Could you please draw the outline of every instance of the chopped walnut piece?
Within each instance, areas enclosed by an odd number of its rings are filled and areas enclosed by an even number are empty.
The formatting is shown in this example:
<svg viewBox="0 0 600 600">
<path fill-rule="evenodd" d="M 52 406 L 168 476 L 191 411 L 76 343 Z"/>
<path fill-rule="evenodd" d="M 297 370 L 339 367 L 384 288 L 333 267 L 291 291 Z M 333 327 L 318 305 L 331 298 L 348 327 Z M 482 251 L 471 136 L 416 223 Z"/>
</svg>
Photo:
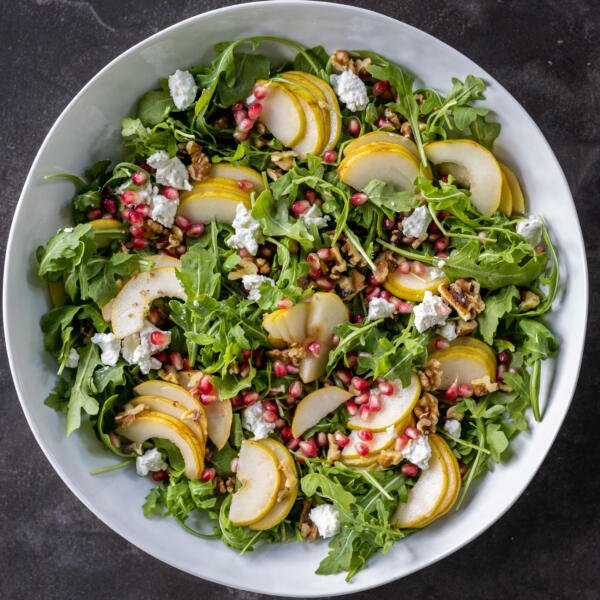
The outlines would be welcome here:
<svg viewBox="0 0 600 600">
<path fill-rule="evenodd" d="M 343 50 L 336 50 L 331 56 L 330 58 L 332 66 L 336 71 L 340 72 L 348 69 L 351 61 L 350 55 L 347 51 Z"/>
<path fill-rule="evenodd" d="M 461 320 L 457 320 L 459 321 L 455 321 L 455 326 L 456 332 L 459 337 L 467 336 L 471 334 L 477 329 L 478 325 L 477 321 L 474 320 L 469 322 Z"/>
<path fill-rule="evenodd" d="M 424 369 L 418 371 L 418 374 L 422 389 L 427 392 L 437 390 L 441 384 L 442 371 L 440 362 L 432 358 L 423 368 Z"/>
<path fill-rule="evenodd" d="M 123 411 L 115 416 L 115 421 L 117 424 L 127 426 L 135 420 L 136 415 L 144 411 L 147 407 L 143 404 L 138 404 L 137 406 L 133 406 L 128 402 L 124 407 Z"/>
<path fill-rule="evenodd" d="M 159 370 L 158 373 L 159 378 L 163 380 L 171 383 L 178 384 L 178 379 L 177 372 L 174 366 L 168 365 L 164 368 Z"/>
<path fill-rule="evenodd" d="M 335 280 L 339 278 L 342 273 L 346 272 L 347 268 L 347 262 L 343 257 L 340 250 L 339 246 L 336 242 L 330 249 L 331 256 L 330 261 L 333 262 L 333 266 L 331 266 L 329 275 L 331 279 Z"/>
<path fill-rule="evenodd" d="M 513 391 L 513 389 L 510 385 L 503 383 L 499 383 L 498 385 L 498 389 L 503 392 L 509 393 Z"/>
<path fill-rule="evenodd" d="M 220 494 L 223 494 L 227 493 L 227 489 L 225 483 L 225 482 L 222 477 L 216 476 L 218 477 L 214 477 L 213 482 L 213 490 Z"/>
<path fill-rule="evenodd" d="M 437 398 L 433 394 L 425 392 L 419 399 L 414 409 L 414 413 L 417 418 L 417 429 L 422 433 L 428 435 L 436 432 L 436 427 L 439 417 L 439 410 Z"/>
<path fill-rule="evenodd" d="M 366 262 L 360 253 L 354 245 L 348 239 L 344 237 L 343 242 L 341 249 L 344 254 L 348 257 L 348 262 L 353 266 L 358 267 L 362 267 L 366 266 Z"/>
<path fill-rule="evenodd" d="M 233 281 L 242 279 L 246 275 L 252 275 L 258 273 L 258 267 L 254 260 L 251 259 L 251 257 L 243 257 L 238 264 L 232 271 L 228 273 L 227 278 Z"/>
<path fill-rule="evenodd" d="M 403 459 L 401 452 L 394 450 L 382 450 L 377 457 L 377 463 L 382 467 L 386 468 L 400 464 Z"/>
<path fill-rule="evenodd" d="M 230 478 L 229 476 L 225 482 L 225 486 L 227 493 L 233 493 L 235 489 L 236 478 L 235 476 L 231 476 Z"/>
<path fill-rule="evenodd" d="M 472 386 L 474 396 L 483 396 L 490 393 L 494 392 L 498 390 L 498 382 L 492 382 L 489 376 L 488 375 L 484 376 L 484 377 L 472 380 L 471 384 Z"/>
<path fill-rule="evenodd" d="M 283 173 L 282 169 L 276 168 L 267 168 L 266 171 L 269 178 L 273 181 L 277 181 L 283 174 Z"/>
<path fill-rule="evenodd" d="M 189 142 L 186 146 L 186 150 L 190 156 L 191 160 L 191 164 L 187 168 L 192 180 L 197 181 L 201 181 L 209 172 L 211 165 L 209 158 L 204 154 L 201 147 L 195 142 Z"/>
<path fill-rule="evenodd" d="M 455 420 L 462 421 L 464 417 L 464 413 L 460 411 L 456 410 L 456 406 L 450 406 L 447 411 L 446 414 L 446 419 L 453 419 Z"/>
<path fill-rule="evenodd" d="M 410 139 L 414 139 L 412 129 L 408 121 L 405 121 L 401 126 L 400 131 L 401 135 Z"/>
<path fill-rule="evenodd" d="M 485 309 L 485 304 L 481 298 L 480 293 L 480 286 L 477 281 L 470 279 L 459 279 L 451 284 L 443 283 L 438 286 L 438 291 L 445 301 L 453 307 L 464 321 L 469 321 L 473 319 Z"/>
<path fill-rule="evenodd" d="M 335 442 L 335 438 L 333 434 L 329 433 L 327 436 L 329 444 L 328 449 L 326 460 L 331 464 L 340 459 L 341 457 L 341 451 L 339 446 Z"/>
<path fill-rule="evenodd" d="M 402 125 L 404 120 L 402 116 L 388 107 L 386 107 L 384 113 L 385 118 L 391 122 L 395 129 L 400 129 Z"/>
<path fill-rule="evenodd" d="M 294 165 L 296 155 L 298 154 L 294 151 L 281 151 L 271 153 L 271 158 L 272 162 L 276 164 L 279 168 L 285 171 L 289 171 Z"/>
<path fill-rule="evenodd" d="M 309 515 L 310 511 L 312 507 L 312 502 L 311 498 L 306 498 L 303 503 L 301 512 L 299 520 L 300 526 L 300 532 L 303 537 L 310 541 L 316 539 L 317 535 L 317 528 L 315 524 L 310 520 Z"/>
<path fill-rule="evenodd" d="M 351 269 L 349 275 L 341 278 L 337 281 L 337 290 L 342 299 L 347 303 L 351 300 L 366 287 L 366 276 L 356 269 Z"/>
<path fill-rule="evenodd" d="M 273 360 L 281 360 L 287 363 L 291 363 L 297 366 L 303 358 L 307 357 L 308 352 L 305 346 L 297 343 L 292 343 L 290 347 L 282 349 L 274 349 L 267 351 L 267 356 Z"/>
<path fill-rule="evenodd" d="M 540 303 L 540 299 L 538 295 L 533 292 L 529 290 L 523 290 L 521 293 L 521 297 L 520 302 L 518 306 L 520 310 L 525 311 L 531 310 L 536 308 Z"/>
</svg>

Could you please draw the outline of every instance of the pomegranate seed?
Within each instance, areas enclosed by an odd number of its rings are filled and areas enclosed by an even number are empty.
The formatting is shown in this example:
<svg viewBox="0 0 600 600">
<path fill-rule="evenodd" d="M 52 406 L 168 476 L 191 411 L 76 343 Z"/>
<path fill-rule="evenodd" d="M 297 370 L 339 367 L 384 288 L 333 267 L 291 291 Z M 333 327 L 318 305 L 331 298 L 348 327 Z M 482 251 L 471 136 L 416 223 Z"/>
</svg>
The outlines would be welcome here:
<svg viewBox="0 0 600 600">
<path fill-rule="evenodd" d="M 120 440 L 116 434 L 112 432 L 108 434 L 111 445 L 116 448 L 120 448 L 121 444 Z"/>
<path fill-rule="evenodd" d="M 354 314 L 352 318 L 352 322 L 357 323 L 362 323 L 364 320 L 364 316 L 360 314 Z"/>
<path fill-rule="evenodd" d="M 155 358 L 164 364 L 168 362 L 168 353 L 164 350 L 154 354 L 154 358 Z"/>
<path fill-rule="evenodd" d="M 190 226 L 185 234 L 191 238 L 196 238 L 200 237 L 204 234 L 205 230 L 205 225 L 202 223 L 195 223 Z"/>
<path fill-rule="evenodd" d="M 446 340 L 442 338 L 436 338 L 434 342 L 434 348 L 437 350 L 443 350 L 448 348 L 450 343 Z"/>
<path fill-rule="evenodd" d="M 242 358 L 247 361 L 248 360 L 251 358 L 251 350 L 247 349 L 243 349 L 245 350 L 242 350 Z"/>
<path fill-rule="evenodd" d="M 448 183 L 448 176 L 446 175 L 442 175 L 439 177 L 439 181 L 446 184 Z"/>
<path fill-rule="evenodd" d="M 148 244 L 148 240 L 144 238 L 137 237 L 132 239 L 132 247 L 137 250 L 140 250 L 146 248 Z"/>
<path fill-rule="evenodd" d="M 200 397 L 200 401 L 203 405 L 207 406 L 211 404 L 213 404 L 218 401 L 218 397 L 216 395 L 212 394 L 201 394 Z"/>
<path fill-rule="evenodd" d="M 175 218 L 175 223 L 182 231 L 187 232 L 191 225 L 191 221 L 189 219 L 182 215 L 177 215 Z"/>
<path fill-rule="evenodd" d="M 265 98 L 267 95 L 267 89 L 265 86 L 261 85 L 255 85 L 254 88 L 253 94 L 257 100 L 261 100 Z"/>
<path fill-rule="evenodd" d="M 427 271 L 427 267 L 422 263 L 418 261 L 414 261 L 412 265 L 412 270 L 415 275 L 419 276 L 423 276 L 425 275 Z"/>
<path fill-rule="evenodd" d="M 214 387 L 211 381 L 211 376 L 209 375 L 204 375 L 201 379 L 199 384 L 199 388 L 202 393 L 205 394 L 209 394 L 213 392 L 214 388 Z"/>
<path fill-rule="evenodd" d="M 175 254 L 179 256 L 183 255 L 187 250 L 187 246 L 183 244 L 181 245 L 179 245 L 175 250 Z"/>
<path fill-rule="evenodd" d="M 278 414 L 275 412 L 268 410 L 264 410 L 266 411 L 263 411 L 262 417 L 264 421 L 270 423 L 274 423 L 276 422 L 278 418 Z"/>
<path fill-rule="evenodd" d="M 247 180 L 239 180 L 237 183 L 238 188 L 242 190 L 242 191 L 249 192 L 253 190 L 255 185 L 251 182 Z"/>
<path fill-rule="evenodd" d="M 286 420 L 282 418 L 278 418 L 275 423 L 275 426 L 277 430 L 281 430 L 284 427 L 288 425 L 287 421 Z"/>
<path fill-rule="evenodd" d="M 321 352 L 321 345 L 320 343 L 315 341 L 308 344 L 307 347 L 308 351 L 312 353 L 315 357 L 319 356 Z"/>
<path fill-rule="evenodd" d="M 389 89 L 390 85 L 390 82 L 386 80 L 380 80 L 375 83 L 372 87 L 372 91 L 375 96 L 379 96 Z"/>
<path fill-rule="evenodd" d="M 359 206 L 363 205 L 368 201 L 368 197 L 366 194 L 362 193 L 357 193 L 353 195 L 352 195 L 350 199 L 351 204 L 355 206 Z"/>
<path fill-rule="evenodd" d="M 389 301 L 391 297 L 391 293 L 387 290 L 382 290 L 381 293 L 381 298 L 386 299 L 384 300 Z"/>
<path fill-rule="evenodd" d="M 89 210 L 87 214 L 87 217 L 89 221 L 100 219 L 102 216 L 102 210 L 98 208 L 94 208 L 90 210 Z"/>
<path fill-rule="evenodd" d="M 189 364 L 189 358 L 187 357 L 183 357 L 182 362 L 182 370 L 188 370 L 190 365 Z"/>
<path fill-rule="evenodd" d="M 153 331 L 150 335 L 150 341 L 152 345 L 157 346 L 167 346 L 170 342 L 170 334 L 160 331 Z"/>
<path fill-rule="evenodd" d="M 361 405 L 367 403 L 369 400 L 370 395 L 369 392 L 364 392 L 354 397 L 354 401 L 357 405 Z"/>
<path fill-rule="evenodd" d="M 339 369 L 339 370 L 335 372 L 335 376 L 343 385 L 348 387 L 351 383 L 352 376 L 349 370 L 347 369 Z"/>
<path fill-rule="evenodd" d="M 244 106 L 243 102 L 240 101 L 236 103 L 231 107 L 232 112 L 236 112 L 244 109 Z"/>
<path fill-rule="evenodd" d="M 239 395 L 232 398 L 231 399 L 232 406 L 235 408 L 242 406 L 242 399 Z"/>
<path fill-rule="evenodd" d="M 243 118 L 238 124 L 238 129 L 242 132 L 249 132 L 252 128 L 254 124 L 254 122 L 249 118 Z"/>
<path fill-rule="evenodd" d="M 379 118 L 376 122 L 376 127 L 378 128 L 391 127 L 393 126 L 391 122 L 387 119 L 383 118 Z"/>
<path fill-rule="evenodd" d="M 291 428 L 289 425 L 285 425 L 280 431 L 280 435 L 284 441 L 290 440 L 293 436 Z"/>
<path fill-rule="evenodd" d="M 131 234 L 133 237 L 142 238 L 144 237 L 144 227 L 140 225 L 132 225 L 129 230 Z"/>
<path fill-rule="evenodd" d="M 139 203 L 139 193 L 136 191 L 129 190 L 122 192 L 121 196 L 121 200 L 124 205 L 134 205 Z"/>
<path fill-rule="evenodd" d="M 299 372 L 299 367 L 290 364 L 286 366 L 288 374 L 298 374 Z"/>
<path fill-rule="evenodd" d="M 355 390 L 359 392 L 363 392 L 367 390 L 368 388 L 368 382 L 363 378 L 356 376 L 351 378 L 351 385 Z"/>
<path fill-rule="evenodd" d="M 383 222 L 383 225 L 384 229 L 389 230 L 387 231 L 392 230 L 395 228 L 396 224 L 395 220 L 386 217 Z"/>
<path fill-rule="evenodd" d="M 320 447 L 324 447 L 328 445 L 328 441 L 327 434 L 324 432 L 319 432 L 316 437 L 316 441 L 318 446 Z"/>
<path fill-rule="evenodd" d="M 334 434 L 334 440 L 336 444 L 340 447 L 344 447 L 348 444 L 350 440 L 348 436 L 343 433 L 337 430 Z"/>
<path fill-rule="evenodd" d="M 334 163 L 337 159 L 337 152 L 333 150 L 328 150 L 323 154 L 323 158 L 324 162 L 329 163 Z"/>
<path fill-rule="evenodd" d="M 290 385 L 288 391 L 288 393 L 291 398 L 297 398 L 302 394 L 303 390 L 303 386 L 301 382 L 299 381 L 293 381 Z"/>
<path fill-rule="evenodd" d="M 313 252 L 314 253 L 309 253 L 306 258 L 307 262 L 314 266 L 319 266 L 320 264 L 320 260 L 317 254 Z"/>
<path fill-rule="evenodd" d="M 167 470 L 162 470 L 158 471 L 152 472 L 152 479 L 157 482 L 165 481 L 169 479 L 169 475 Z"/>
<path fill-rule="evenodd" d="M 208 468 L 207 470 L 206 468 L 202 474 L 201 479 L 203 482 L 207 482 L 211 480 L 215 477 L 217 471 L 213 468 Z"/>
<path fill-rule="evenodd" d="M 293 203 L 291 207 L 293 213 L 297 218 L 304 214 L 308 211 L 310 207 L 310 203 L 306 200 L 298 200 Z"/>
<path fill-rule="evenodd" d="M 418 473 L 419 470 L 417 466 L 411 463 L 408 463 L 401 466 L 401 473 L 409 477 L 415 477 Z"/>
<path fill-rule="evenodd" d="M 360 134 L 361 129 L 361 125 L 359 120 L 355 118 L 351 118 L 348 122 L 347 126 L 347 130 L 350 135 L 354 137 L 358 137 Z"/>
<path fill-rule="evenodd" d="M 312 204 L 317 200 L 317 195 L 316 190 L 315 190 L 311 188 L 307 188 L 309 189 L 305 190 L 304 196 L 307 201 Z"/>
<path fill-rule="evenodd" d="M 253 404 L 258 400 L 259 396 L 260 395 L 256 392 L 253 392 L 247 391 L 243 393 L 243 403 L 247 406 L 249 406 Z"/>
<path fill-rule="evenodd" d="M 443 251 L 447 248 L 448 244 L 448 242 L 447 238 L 445 238 L 441 237 L 434 242 L 434 249 L 439 252 L 439 251 Z"/>
<path fill-rule="evenodd" d="M 328 278 L 322 277 L 324 278 L 320 278 L 316 279 L 315 283 L 320 290 L 327 291 L 331 291 L 334 289 L 334 285 L 333 281 Z"/>
<path fill-rule="evenodd" d="M 246 141 L 250 136 L 249 132 L 246 132 L 236 131 L 233 133 L 233 137 L 238 143 L 241 142 Z"/>
<path fill-rule="evenodd" d="M 317 249 L 317 254 L 318 258 L 322 260 L 326 260 L 330 259 L 331 255 L 331 251 L 330 248 L 325 247 L 318 250 Z"/>
<path fill-rule="evenodd" d="M 382 404 L 381 399 L 378 394 L 374 393 L 371 393 L 368 406 L 370 411 L 373 412 L 378 412 L 382 409 Z"/>
<path fill-rule="evenodd" d="M 467 384 L 460 384 L 458 387 L 458 395 L 465 398 L 469 398 L 473 395 L 473 391 L 471 386 Z"/>
<path fill-rule="evenodd" d="M 147 180 L 147 175 L 144 171 L 138 171 L 134 173 L 133 174 L 131 178 L 133 184 L 137 186 L 140 186 L 145 184 Z"/>
<path fill-rule="evenodd" d="M 394 392 L 394 385 L 387 381 L 382 381 L 384 382 L 379 383 L 379 388 L 380 392 L 384 395 L 392 395 Z"/>
<path fill-rule="evenodd" d="M 506 350 L 501 352 L 497 355 L 498 361 L 502 364 L 508 364 L 511 362 L 512 356 L 510 352 Z"/>
<path fill-rule="evenodd" d="M 178 352 L 170 352 L 169 357 L 170 363 L 174 366 L 176 370 L 181 370 L 183 365 L 182 362 L 182 355 Z"/>
<path fill-rule="evenodd" d="M 413 440 L 416 440 L 420 435 L 420 433 L 416 427 L 410 426 L 405 428 L 404 433 L 407 437 Z"/>
<path fill-rule="evenodd" d="M 449 400 L 452 401 L 456 400 L 456 399 L 458 395 L 458 386 L 455 382 L 444 392 L 444 397 Z"/>
<path fill-rule="evenodd" d="M 287 442 L 286 447 L 290 450 L 294 451 L 298 448 L 301 441 L 301 438 L 292 438 Z"/>
<path fill-rule="evenodd" d="M 293 306 L 293 302 L 287 298 L 284 298 L 277 303 L 277 308 L 282 309 L 287 309 L 292 307 Z"/>
<path fill-rule="evenodd" d="M 333 334 L 331 338 L 331 342 L 333 346 L 338 346 L 340 342 L 340 338 L 337 334 Z"/>
<path fill-rule="evenodd" d="M 354 416 L 358 413 L 358 408 L 355 402 L 351 400 L 348 400 L 345 405 L 346 409 L 350 416 Z"/>
<path fill-rule="evenodd" d="M 258 102 L 256 102 L 249 106 L 248 113 L 248 115 L 250 119 L 255 120 L 261 115 L 263 109 L 262 105 Z"/>
<path fill-rule="evenodd" d="M 399 452 L 407 446 L 410 440 L 410 438 L 404 434 L 400 434 L 402 435 L 397 436 L 396 441 L 395 439 L 394 449 Z"/>
<path fill-rule="evenodd" d="M 135 207 L 135 212 L 143 217 L 146 217 L 150 216 L 151 211 L 149 206 L 145 204 L 140 204 Z"/>
<path fill-rule="evenodd" d="M 234 119 L 235 123 L 239 126 L 241 122 L 248 119 L 248 113 L 242 107 L 242 109 L 234 111 L 233 114 Z"/>
<path fill-rule="evenodd" d="M 359 417 L 363 420 L 367 421 L 370 417 L 371 416 L 369 406 L 365 404 L 359 407 Z"/>
<path fill-rule="evenodd" d="M 175 188 L 170 186 L 166 186 L 161 189 L 161 194 L 166 198 L 171 201 L 174 201 L 179 199 L 179 191 Z"/>
<path fill-rule="evenodd" d="M 233 473 L 237 472 L 237 471 L 239 464 L 239 457 L 234 457 L 230 462 L 230 471 L 234 472 Z"/>
<path fill-rule="evenodd" d="M 302 441 L 299 442 L 299 446 L 302 453 L 305 457 L 310 458 L 316 456 L 318 450 L 316 445 L 314 441 L 310 440 Z"/>
<path fill-rule="evenodd" d="M 360 442 L 355 442 L 354 447 L 358 454 L 363 457 L 368 455 L 370 450 L 367 444 Z"/>
<path fill-rule="evenodd" d="M 369 430 L 359 430 L 358 435 L 360 439 L 367 442 L 373 440 L 373 433 Z"/>
<path fill-rule="evenodd" d="M 408 274 L 412 271 L 411 264 L 409 261 L 403 260 L 399 265 L 397 270 L 398 270 L 403 274 Z"/>
<path fill-rule="evenodd" d="M 103 208 L 109 213 L 112 214 L 116 213 L 117 209 L 117 203 L 115 199 L 111 198 L 104 198 L 102 201 Z"/>
<path fill-rule="evenodd" d="M 133 210 L 126 210 L 124 218 L 132 225 L 143 225 L 144 221 L 144 216 L 139 213 Z"/>
<path fill-rule="evenodd" d="M 273 363 L 273 370 L 276 377 L 285 377 L 287 374 L 287 369 L 286 365 L 281 361 L 277 360 Z"/>
<path fill-rule="evenodd" d="M 442 259 L 446 259 L 449 258 L 449 254 L 445 252 L 439 252 L 435 254 L 436 258 Z"/>
<path fill-rule="evenodd" d="M 398 312 L 402 314 L 409 314 L 413 312 L 413 305 L 409 302 L 402 302 L 402 301 L 398 304 L 397 308 L 397 312 Z"/>
</svg>

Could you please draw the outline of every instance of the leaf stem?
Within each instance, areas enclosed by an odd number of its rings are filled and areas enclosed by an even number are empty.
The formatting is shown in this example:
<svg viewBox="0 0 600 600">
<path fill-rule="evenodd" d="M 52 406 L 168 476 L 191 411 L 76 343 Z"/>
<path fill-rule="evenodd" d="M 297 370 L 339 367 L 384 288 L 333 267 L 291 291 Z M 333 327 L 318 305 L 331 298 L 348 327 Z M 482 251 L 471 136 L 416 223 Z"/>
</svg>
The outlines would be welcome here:
<svg viewBox="0 0 600 600">
<path fill-rule="evenodd" d="M 542 421 L 539 403 L 540 380 L 541 368 L 541 360 L 539 359 L 533 363 L 531 372 L 530 383 L 530 398 L 534 417 L 537 422 Z"/>
<path fill-rule="evenodd" d="M 135 460 L 132 458 L 117 464 L 105 467 L 90 471 L 90 475 L 94 475 L 93 476 L 112 471 L 122 468 L 132 463 Z"/>
</svg>

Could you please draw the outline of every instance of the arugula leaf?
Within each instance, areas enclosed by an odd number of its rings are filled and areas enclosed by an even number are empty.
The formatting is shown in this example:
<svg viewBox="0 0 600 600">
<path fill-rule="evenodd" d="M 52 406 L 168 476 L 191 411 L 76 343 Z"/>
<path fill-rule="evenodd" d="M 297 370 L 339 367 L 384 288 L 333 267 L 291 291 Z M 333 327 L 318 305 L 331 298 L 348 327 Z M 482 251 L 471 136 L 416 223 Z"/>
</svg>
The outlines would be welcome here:
<svg viewBox="0 0 600 600">
<path fill-rule="evenodd" d="M 555 354 L 558 349 L 558 343 L 555 337 L 552 333 L 545 325 L 538 321 L 531 319 L 520 319 L 518 322 L 518 327 L 523 337 L 522 344 L 520 348 L 526 359 L 530 363 L 548 358 Z"/>
<path fill-rule="evenodd" d="M 391 185 L 376 179 L 372 179 L 362 191 L 368 196 L 370 202 L 383 209 L 391 217 L 395 213 L 407 211 L 415 207 L 419 204 L 418 198 L 412 193 L 408 191 L 398 191 Z"/>
<path fill-rule="evenodd" d="M 515 300 L 520 297 L 519 291 L 516 287 L 511 285 L 501 289 L 500 291 L 492 295 L 488 295 L 485 299 L 485 310 L 478 316 L 479 331 L 485 342 L 490 345 L 492 344 L 501 318 L 512 311 L 514 306 Z"/>
<path fill-rule="evenodd" d="M 295 58 L 293 64 L 294 70 L 311 73 L 324 79 L 329 83 L 328 79 L 322 76 L 325 74 L 326 67 L 329 60 L 329 56 L 325 49 L 319 45 L 299 52 Z"/>
<path fill-rule="evenodd" d="M 222 78 L 219 83 L 216 93 L 217 100 L 216 104 L 222 107 L 228 107 L 241 100 L 245 100 L 252 92 L 254 85 L 257 80 L 268 79 L 270 70 L 270 62 L 268 58 L 262 55 L 238 53 L 233 56 L 233 76 Z"/>
<path fill-rule="evenodd" d="M 125 401 L 120 398 L 118 394 L 113 394 L 102 403 L 96 423 L 96 431 L 100 440 L 104 443 L 105 447 L 118 456 L 131 458 L 132 454 L 124 452 L 120 447 L 113 445 L 110 434 L 109 433 L 115 429 L 115 422 L 114 417 L 120 410 Z"/>
<path fill-rule="evenodd" d="M 75 380 L 75 372 L 69 368 L 61 376 L 56 383 L 53 389 L 47 397 L 44 402 L 45 405 L 53 409 L 66 415 L 67 413 L 69 400 L 72 387 Z"/>
<path fill-rule="evenodd" d="M 80 358 L 75 381 L 70 394 L 67 415 L 67 425 L 66 432 L 67 438 L 74 430 L 78 429 L 81 423 L 81 410 L 85 411 L 89 415 L 97 415 L 99 408 L 98 402 L 91 394 L 91 386 L 93 382 L 93 374 L 95 370 L 101 363 L 97 346 L 94 344 L 89 344 L 80 351 Z"/>
<path fill-rule="evenodd" d="M 479 116 L 471 123 L 470 127 L 473 139 L 490 150 L 494 141 L 500 133 L 501 127 L 499 123 L 491 122 L 486 121 L 485 117 Z"/>
<path fill-rule="evenodd" d="M 351 506 L 356 500 L 353 494 L 345 490 L 344 486 L 330 478 L 326 475 L 321 473 L 311 473 L 301 478 L 301 489 L 305 495 L 311 497 L 317 494 L 322 497 L 326 497 L 344 510 L 350 510 Z"/>
<path fill-rule="evenodd" d="M 156 90 L 145 93 L 139 101 L 137 109 L 137 117 L 143 125 L 149 126 L 153 126 L 165 120 L 169 114 L 175 107 L 171 96 L 168 91 L 160 90 Z"/>
<path fill-rule="evenodd" d="M 157 485 L 150 490 L 146 496 L 145 501 L 143 504 L 143 513 L 146 518 L 152 515 L 163 516 L 164 509 L 166 504 L 166 499 L 165 488 L 161 485 Z"/>
</svg>

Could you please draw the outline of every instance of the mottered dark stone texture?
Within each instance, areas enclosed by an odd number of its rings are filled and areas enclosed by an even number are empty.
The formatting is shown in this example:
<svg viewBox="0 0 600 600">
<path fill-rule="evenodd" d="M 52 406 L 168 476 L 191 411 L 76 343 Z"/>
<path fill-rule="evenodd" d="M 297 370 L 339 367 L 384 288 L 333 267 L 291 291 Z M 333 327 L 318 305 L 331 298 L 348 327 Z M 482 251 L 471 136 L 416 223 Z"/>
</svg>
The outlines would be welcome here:
<svg viewBox="0 0 600 600">
<path fill-rule="evenodd" d="M 499 80 L 532 115 L 555 151 L 571 186 L 586 240 L 591 281 L 590 316 L 585 356 L 576 395 L 563 427 L 540 471 L 519 501 L 484 534 L 445 560 L 395 583 L 355 595 L 356 599 L 420 598 L 437 599 L 573 598 L 600 599 L 599 441 L 599 357 L 600 255 L 598 244 L 600 217 L 600 6 L 594 0 L 503 1 L 481 0 L 447 0 L 443 3 L 422 0 L 362 1 L 353 3 L 398 18 L 437 37 L 466 54 Z M 247 600 L 260 596 L 197 580 L 151 558 L 115 534 L 82 505 L 56 475 L 38 447 L 21 412 L 2 345 L 0 367 L 2 402 L 0 421 L 0 599 L 118 598 L 125 600 L 148 598 L 205 598 Z M 49 128 L 75 93 L 105 64 L 138 41 L 182 19 L 230 3 L 217 0 L 97 0 L 1 0 L 0 5 L 1 59 L 0 66 L 0 173 L 2 202 L 0 248 L 4 251 L 13 211 L 30 165 Z"/>
</svg>

